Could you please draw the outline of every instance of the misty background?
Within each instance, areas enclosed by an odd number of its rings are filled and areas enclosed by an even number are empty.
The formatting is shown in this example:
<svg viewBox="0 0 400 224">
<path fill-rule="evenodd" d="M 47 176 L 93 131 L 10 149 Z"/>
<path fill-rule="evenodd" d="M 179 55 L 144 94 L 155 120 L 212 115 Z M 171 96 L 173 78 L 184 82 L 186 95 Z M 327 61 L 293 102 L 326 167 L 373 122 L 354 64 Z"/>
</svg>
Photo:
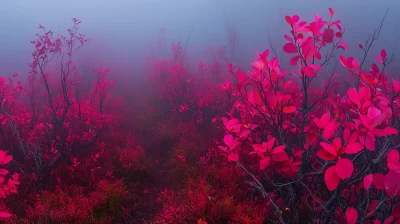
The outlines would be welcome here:
<svg viewBox="0 0 400 224">
<path fill-rule="evenodd" d="M 112 74 L 124 73 L 139 77 L 147 54 L 151 51 L 150 43 L 158 37 L 159 28 L 164 28 L 166 32 L 167 47 L 170 48 L 170 43 L 182 40 L 192 31 L 188 44 L 187 56 L 192 57 L 204 58 L 206 50 L 210 47 L 228 43 L 226 24 L 230 24 L 236 28 L 238 39 L 236 57 L 243 65 L 248 64 L 255 59 L 255 51 L 261 52 L 268 48 L 268 29 L 272 42 L 277 49 L 280 56 L 285 56 L 281 50 L 285 40 L 282 36 L 290 31 L 284 16 L 298 14 L 301 20 L 311 20 L 317 12 L 324 18 L 328 17 L 328 6 L 335 10 L 335 19 L 340 19 L 346 31 L 343 39 L 349 46 L 350 50 L 345 55 L 361 55 L 357 45 L 364 42 L 367 37 L 379 24 L 387 9 L 389 10 L 380 38 L 372 53 L 376 56 L 381 48 L 386 48 L 389 54 L 399 55 L 399 45 L 397 41 L 400 37 L 399 25 L 400 19 L 400 0 L 394 0 L 231 0 L 43 0 L 2 0 L 0 6 L 0 76 L 8 76 L 17 71 L 22 78 L 29 70 L 28 64 L 31 60 L 32 47 L 30 41 L 35 39 L 34 34 L 39 32 L 39 23 L 49 29 L 63 33 L 72 25 L 71 19 L 75 17 L 81 20 L 80 31 L 90 39 L 90 44 L 82 48 L 80 57 L 85 59 L 79 61 L 79 66 L 93 66 L 86 63 L 103 64 L 111 68 Z M 390 70 L 398 70 L 393 63 Z"/>
</svg>

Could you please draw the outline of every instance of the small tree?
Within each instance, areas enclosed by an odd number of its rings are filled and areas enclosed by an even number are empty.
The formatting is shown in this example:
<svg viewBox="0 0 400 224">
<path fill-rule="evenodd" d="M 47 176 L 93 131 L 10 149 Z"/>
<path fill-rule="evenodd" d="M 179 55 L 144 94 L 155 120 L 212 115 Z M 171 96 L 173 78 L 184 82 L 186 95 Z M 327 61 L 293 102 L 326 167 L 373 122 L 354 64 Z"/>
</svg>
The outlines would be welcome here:
<svg viewBox="0 0 400 224">
<path fill-rule="evenodd" d="M 284 17 L 290 28 L 290 34 L 284 36 L 288 42 L 283 46 L 283 50 L 292 56 L 290 64 L 298 67 L 290 72 L 282 69 L 276 57 L 269 57 L 269 49 L 258 55 L 258 60 L 252 63 L 254 69 L 246 75 L 237 68 L 232 69 L 233 85 L 227 84 L 233 100 L 234 113 L 222 120 L 226 131 L 221 148 L 226 153 L 229 161 L 233 161 L 246 172 L 251 179 L 250 183 L 267 199 L 274 212 L 277 221 L 281 223 L 297 223 L 300 219 L 310 222 L 327 223 L 334 219 L 345 219 L 349 223 L 363 222 L 369 220 L 396 220 L 399 173 L 396 168 L 399 163 L 398 143 L 400 84 L 395 80 L 389 81 L 385 69 L 391 60 L 383 49 L 379 56 L 373 56 L 379 64 L 373 63 L 369 70 L 361 69 L 372 44 L 378 37 L 382 24 L 368 40 L 365 46 L 359 45 L 364 52 L 362 63 L 352 57 L 346 58 L 340 54 L 340 63 L 352 73 L 354 87 L 348 85 L 345 90 L 346 94 L 341 94 L 342 85 L 334 71 L 328 72 L 328 62 L 334 60 L 337 50 L 348 50 L 348 45 L 341 40 L 344 33 L 339 20 L 334 20 L 334 11 L 329 8 L 330 19 L 325 20 L 317 14 L 312 22 L 301 21 L 298 15 Z M 311 85 L 317 77 L 325 77 L 323 83 L 318 87 Z"/>
</svg>

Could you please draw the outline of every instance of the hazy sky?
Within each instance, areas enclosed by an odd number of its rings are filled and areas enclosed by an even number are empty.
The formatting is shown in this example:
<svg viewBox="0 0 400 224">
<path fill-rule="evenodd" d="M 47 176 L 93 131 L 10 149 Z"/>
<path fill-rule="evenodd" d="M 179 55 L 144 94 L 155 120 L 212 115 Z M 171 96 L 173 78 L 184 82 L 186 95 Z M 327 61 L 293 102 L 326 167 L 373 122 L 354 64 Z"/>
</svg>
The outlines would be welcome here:
<svg viewBox="0 0 400 224">
<path fill-rule="evenodd" d="M 189 54 L 199 54 L 210 46 L 226 43 L 225 23 L 229 22 L 235 24 L 240 40 L 238 47 L 241 57 L 246 60 L 253 60 L 254 51 L 261 51 L 267 48 L 267 26 L 271 33 L 273 43 L 280 49 L 284 40 L 282 35 L 289 30 L 284 20 L 285 15 L 299 14 L 301 18 L 310 19 L 317 13 L 325 17 L 329 14 L 327 10 L 329 6 L 336 10 L 337 19 L 341 19 L 346 29 L 345 41 L 349 42 L 349 47 L 356 50 L 358 43 L 364 39 L 379 23 L 387 8 L 390 9 L 380 41 L 381 45 L 389 48 L 389 52 L 400 50 L 397 41 L 400 36 L 398 25 L 400 18 L 400 0 L 394 0 L 245 0 L 2 0 L 0 8 L 0 75 L 7 75 L 14 72 L 26 73 L 32 47 L 29 42 L 33 39 L 39 24 L 52 29 L 63 31 L 71 24 L 70 19 L 76 17 L 82 20 L 81 31 L 91 38 L 92 42 L 86 49 L 86 53 L 96 58 L 98 62 L 114 66 L 118 63 L 118 68 L 129 70 L 143 63 L 143 58 L 150 40 L 156 38 L 159 26 L 166 28 L 168 41 L 179 41 L 182 33 L 186 35 L 192 27 L 193 31 L 190 41 Z"/>
</svg>

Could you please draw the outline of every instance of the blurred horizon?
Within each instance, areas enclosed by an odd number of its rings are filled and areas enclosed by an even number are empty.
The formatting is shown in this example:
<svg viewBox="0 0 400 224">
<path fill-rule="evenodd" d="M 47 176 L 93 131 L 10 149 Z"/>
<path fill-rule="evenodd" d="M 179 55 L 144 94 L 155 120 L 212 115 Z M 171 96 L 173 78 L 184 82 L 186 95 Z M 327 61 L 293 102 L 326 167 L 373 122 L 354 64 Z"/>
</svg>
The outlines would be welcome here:
<svg viewBox="0 0 400 224">
<path fill-rule="evenodd" d="M 328 15 L 327 8 L 332 7 L 335 11 L 335 17 L 340 18 L 346 31 L 343 40 L 348 43 L 350 49 L 346 54 L 357 54 L 359 41 L 365 40 L 369 34 L 378 26 L 386 10 L 389 9 L 382 33 L 376 46 L 388 48 L 390 53 L 397 53 L 398 47 L 395 40 L 400 37 L 400 31 L 394 28 L 396 22 L 400 20 L 400 1 L 391 0 L 378 2 L 370 0 L 366 1 L 357 0 L 351 1 L 319 1 L 315 0 L 299 1 L 288 0 L 274 1 L 267 1 L 257 0 L 253 1 L 195 0 L 188 1 L 180 0 L 169 1 L 163 0 L 108 1 L 102 0 L 98 1 L 88 0 L 52 1 L 48 0 L 20 1 L 5 1 L 0 9 L 1 46 L 0 51 L 0 75 L 7 76 L 17 71 L 22 77 L 27 74 L 32 48 L 30 41 L 35 39 L 34 33 L 39 32 L 39 24 L 55 31 L 64 32 L 72 24 L 71 19 L 75 17 L 82 21 L 81 30 L 92 42 L 82 50 L 85 60 L 97 63 L 101 63 L 115 71 L 133 72 L 138 75 L 148 52 L 150 41 L 156 39 L 160 28 L 164 28 L 166 32 L 167 46 L 184 38 L 192 31 L 188 45 L 189 56 L 201 57 L 208 48 L 227 43 L 226 24 L 230 24 L 235 27 L 239 38 L 237 49 L 241 56 L 236 59 L 246 65 L 254 59 L 254 52 L 259 52 L 268 48 L 268 29 L 274 47 L 278 49 L 278 54 L 282 55 L 283 35 L 289 30 L 283 16 L 298 14 L 301 19 L 310 19 L 317 13 L 324 17 Z"/>
</svg>

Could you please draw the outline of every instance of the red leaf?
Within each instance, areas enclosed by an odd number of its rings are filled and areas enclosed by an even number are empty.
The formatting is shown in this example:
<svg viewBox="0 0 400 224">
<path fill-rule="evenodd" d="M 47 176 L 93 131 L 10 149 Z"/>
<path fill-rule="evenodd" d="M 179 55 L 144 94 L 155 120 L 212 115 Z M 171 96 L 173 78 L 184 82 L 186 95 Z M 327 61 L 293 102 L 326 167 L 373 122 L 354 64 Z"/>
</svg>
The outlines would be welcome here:
<svg viewBox="0 0 400 224">
<path fill-rule="evenodd" d="M 334 34 L 335 34 L 333 30 L 329 28 L 328 30 L 327 28 L 323 34 L 322 38 L 324 42 L 328 43 L 332 43 L 333 42 Z"/>
<path fill-rule="evenodd" d="M 261 159 L 260 162 L 260 170 L 262 170 L 266 169 L 269 165 L 271 160 L 270 157 L 265 157 Z"/>
<path fill-rule="evenodd" d="M 0 175 L 3 176 L 7 175 L 9 171 L 6 169 L 0 169 Z"/>
<path fill-rule="evenodd" d="M 297 23 L 299 20 L 300 19 L 298 15 L 294 15 L 291 19 L 293 24 Z"/>
<path fill-rule="evenodd" d="M 343 138 L 345 142 L 348 142 L 348 140 L 350 136 L 350 129 L 349 128 L 345 128 L 343 132 Z"/>
<path fill-rule="evenodd" d="M 281 162 L 289 160 L 289 158 L 287 154 L 285 153 L 287 152 L 280 152 L 282 153 L 274 154 L 272 157 L 273 160 L 277 162 Z"/>
<path fill-rule="evenodd" d="M 242 138 L 245 137 L 250 134 L 251 131 L 247 129 L 248 130 L 244 130 L 240 133 L 240 137 Z"/>
<path fill-rule="evenodd" d="M 230 153 L 229 153 L 228 157 L 228 161 L 230 161 L 237 162 L 239 159 L 238 154 L 233 152 L 232 152 Z"/>
<path fill-rule="evenodd" d="M 348 207 L 346 211 L 346 220 L 348 224 L 356 224 L 356 223 L 358 219 L 358 213 L 356 209 L 352 207 Z"/>
<path fill-rule="evenodd" d="M 375 60 L 376 60 L 380 63 L 383 64 L 383 60 L 378 56 L 374 56 Z"/>
<path fill-rule="evenodd" d="M 284 151 L 286 147 L 285 145 L 281 145 L 277 147 L 275 148 L 274 148 L 272 153 L 275 154 L 281 153 L 286 151 Z"/>
<path fill-rule="evenodd" d="M 353 164 L 351 160 L 346 158 L 343 158 L 339 159 L 335 166 L 336 168 L 337 175 L 343 180 L 348 178 L 351 177 L 352 174 L 354 170 L 354 168 Z"/>
<path fill-rule="evenodd" d="M 349 67 L 347 65 L 347 61 L 345 57 L 342 55 L 340 55 L 340 60 L 341 64 L 345 67 Z"/>
<path fill-rule="evenodd" d="M 360 97 L 356 89 L 354 88 L 350 88 L 349 90 L 348 88 L 347 94 L 349 98 L 352 102 L 356 104 L 360 107 Z"/>
<path fill-rule="evenodd" d="M 224 143 L 228 146 L 230 146 L 232 144 L 233 140 L 233 136 L 230 134 L 228 134 L 224 136 Z"/>
<path fill-rule="evenodd" d="M 374 62 L 371 66 L 370 70 L 372 74 L 376 74 L 380 73 L 380 70 L 378 66 L 377 66 Z M 383 65 L 383 60 L 382 63 Z M 380 58 L 379 60 L 381 60 Z"/>
<path fill-rule="evenodd" d="M 238 81 L 241 82 L 246 83 L 248 79 L 248 78 L 243 72 L 239 71 L 237 74 Z"/>
<path fill-rule="evenodd" d="M 292 21 L 290 16 L 285 16 L 285 18 L 286 22 L 290 25 L 292 25 Z"/>
<path fill-rule="evenodd" d="M 12 216 L 13 215 L 7 212 L 0 212 L 0 217 L 4 218 L 8 218 Z"/>
<path fill-rule="evenodd" d="M 347 154 L 355 154 L 359 152 L 363 149 L 364 149 L 364 147 L 361 143 L 357 142 L 353 142 L 346 145 L 345 152 Z"/>
<path fill-rule="evenodd" d="M 348 45 L 344 42 L 339 42 L 337 48 L 340 48 L 344 50 L 348 50 Z"/>
<path fill-rule="evenodd" d="M 324 180 L 327 187 L 330 191 L 332 191 L 336 189 L 339 183 L 340 179 L 336 172 L 335 166 L 330 166 L 326 171 L 324 175 Z"/>
<path fill-rule="evenodd" d="M 314 77 L 315 76 L 315 72 L 313 68 L 309 66 L 307 68 L 306 66 L 305 73 L 308 77 Z"/>
<path fill-rule="evenodd" d="M 381 56 L 383 60 L 385 60 L 387 56 L 386 50 L 384 49 L 382 49 L 380 53 Z"/>
<path fill-rule="evenodd" d="M 334 12 L 332 8 L 329 8 L 329 11 L 331 18 L 334 14 Z"/>
<path fill-rule="evenodd" d="M 338 157 L 334 155 L 333 155 L 328 151 L 324 149 L 320 149 L 317 153 L 317 156 L 322 159 L 325 160 L 334 160 Z"/>
<path fill-rule="evenodd" d="M 364 48 L 362 44 L 359 44 L 359 48 L 361 49 L 365 49 Z"/>
<path fill-rule="evenodd" d="M 373 181 L 376 189 L 377 188 L 379 190 L 383 190 L 385 187 L 384 182 L 385 176 L 381 173 L 376 173 L 374 174 L 373 175 Z"/>
<path fill-rule="evenodd" d="M 310 37 L 308 37 L 302 44 L 301 46 L 303 55 L 305 60 L 307 61 L 313 58 L 316 53 L 317 51 L 318 53 L 318 48 L 316 47 L 314 42 L 314 38 Z"/>
<path fill-rule="evenodd" d="M 297 53 L 297 50 L 296 46 L 292 43 L 286 43 L 283 48 L 284 52 L 289 53 Z"/>
<path fill-rule="evenodd" d="M 271 107 L 269 108 L 273 109 L 277 106 L 278 102 L 277 98 L 274 93 L 268 93 L 266 98 L 268 107 Z"/>
<path fill-rule="evenodd" d="M 253 144 L 252 146 L 254 150 L 254 151 L 258 152 L 262 152 L 260 153 L 265 152 L 266 152 L 266 147 L 264 145 L 258 144 Z"/>
<path fill-rule="evenodd" d="M 400 91 L 400 82 L 396 81 L 398 80 L 392 79 L 392 81 L 393 89 L 395 93 L 399 93 Z"/>
<path fill-rule="evenodd" d="M 321 60 L 322 55 L 321 54 L 320 52 L 316 51 L 315 53 L 315 57 L 319 60 Z"/>
<path fill-rule="evenodd" d="M 292 37 L 289 36 L 285 34 L 284 37 L 285 39 L 292 43 L 294 42 Z"/>
<path fill-rule="evenodd" d="M 396 129 L 392 127 L 387 127 L 383 129 L 375 129 L 374 134 L 379 137 L 381 137 L 389 135 L 397 135 L 398 133 L 397 129 Z"/>
<path fill-rule="evenodd" d="M 366 175 L 364 178 L 364 182 L 363 180 L 364 184 L 364 187 L 365 189 L 369 189 L 373 182 L 373 175 L 371 174 Z"/>
<path fill-rule="evenodd" d="M 283 113 L 288 113 L 286 114 L 291 113 L 292 113 L 296 111 L 298 109 L 296 107 L 292 106 L 287 106 L 283 108 Z"/>
<path fill-rule="evenodd" d="M 314 118 L 313 120 L 317 125 L 320 129 L 321 129 L 325 128 L 328 123 L 329 123 L 330 119 L 330 112 L 326 112 L 328 113 L 323 114 L 320 119 L 318 118 Z"/>
<path fill-rule="evenodd" d="M 336 126 L 334 121 L 329 122 L 328 124 L 324 129 L 322 135 L 326 140 L 328 140 L 335 134 Z"/>
<path fill-rule="evenodd" d="M 384 176 L 384 182 L 385 190 L 388 196 L 392 196 L 394 195 L 399 196 L 400 186 L 400 174 L 395 172 L 390 172 Z"/>
<path fill-rule="evenodd" d="M 387 159 L 387 163 L 391 163 L 391 164 L 399 162 L 399 153 L 398 151 L 394 149 L 395 150 L 391 150 L 388 154 Z"/>
<path fill-rule="evenodd" d="M 292 66 L 296 65 L 298 61 L 300 58 L 300 56 L 296 55 L 298 56 L 293 57 L 290 61 L 290 63 Z"/>
<path fill-rule="evenodd" d="M 334 147 L 325 142 L 320 142 L 320 145 L 324 148 L 321 150 L 324 150 L 330 155 L 335 158 L 338 156 L 338 153 Z"/>
<path fill-rule="evenodd" d="M 248 101 L 249 99 L 250 103 L 252 103 L 256 104 L 260 106 L 264 105 L 264 103 L 261 97 L 260 93 L 254 90 L 250 90 L 248 93 Z"/>
</svg>

